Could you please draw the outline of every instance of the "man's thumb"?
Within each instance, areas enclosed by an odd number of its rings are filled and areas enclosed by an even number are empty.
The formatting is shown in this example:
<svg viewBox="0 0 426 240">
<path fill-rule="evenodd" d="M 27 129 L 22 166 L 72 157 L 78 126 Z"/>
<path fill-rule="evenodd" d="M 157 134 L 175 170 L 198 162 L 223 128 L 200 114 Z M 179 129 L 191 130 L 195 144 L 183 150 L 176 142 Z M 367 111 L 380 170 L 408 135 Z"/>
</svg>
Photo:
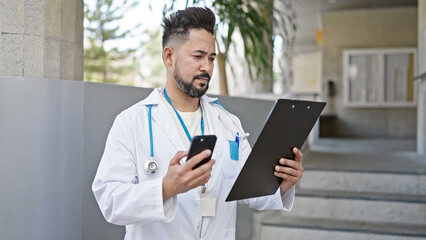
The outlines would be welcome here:
<svg viewBox="0 0 426 240">
<path fill-rule="evenodd" d="M 172 165 L 179 164 L 180 160 L 186 156 L 187 156 L 187 152 L 182 151 L 178 151 L 175 155 L 170 161 L 170 164 L 168 165 Z"/>
</svg>

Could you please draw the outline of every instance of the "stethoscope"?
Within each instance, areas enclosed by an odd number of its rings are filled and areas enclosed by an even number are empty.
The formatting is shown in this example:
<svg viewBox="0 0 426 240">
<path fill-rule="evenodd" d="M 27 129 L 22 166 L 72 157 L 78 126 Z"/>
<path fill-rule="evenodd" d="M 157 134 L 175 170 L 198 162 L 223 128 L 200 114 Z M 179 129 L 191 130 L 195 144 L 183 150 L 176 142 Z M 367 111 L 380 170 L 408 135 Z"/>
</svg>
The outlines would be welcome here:
<svg viewBox="0 0 426 240">
<path fill-rule="evenodd" d="M 147 173 L 152 174 L 153 174 L 158 171 L 158 164 L 154 159 L 153 143 L 152 128 L 152 119 L 151 117 L 152 105 L 149 105 L 148 108 L 149 129 L 150 145 L 150 159 L 149 161 L 145 163 L 144 168 Z"/>
<path fill-rule="evenodd" d="M 149 127 L 150 147 L 150 160 L 145 163 L 144 167 L 145 171 L 149 174 L 155 174 L 158 170 L 158 164 L 154 158 L 153 142 L 152 125 L 152 114 L 151 116 L 152 109 L 152 105 L 148 105 L 148 123 Z M 171 105 L 175 112 L 182 126 L 189 141 L 191 142 L 192 138 L 183 120 L 180 115 L 174 107 L 167 93 L 166 89 L 164 89 L 164 95 L 169 104 Z M 224 111 L 232 121 L 239 131 L 244 133 L 244 136 L 240 137 L 238 132 L 235 133 L 239 140 L 246 140 L 250 133 L 245 133 L 236 123 L 233 119 L 227 112 L 225 108 L 216 100 L 215 103 L 222 107 L 226 111 Z M 204 136 L 204 125 L 203 110 L 200 102 L 201 114 L 201 132 Z M 219 119 L 228 131 L 234 132 L 225 122 L 219 115 Z"/>
<path fill-rule="evenodd" d="M 158 171 L 158 164 L 154 159 L 153 143 L 152 126 L 152 118 L 151 113 L 152 105 L 149 105 L 148 108 L 149 133 L 150 139 L 150 159 L 144 166 L 145 170 L 148 174 L 152 174 Z M 182 118 L 173 105 L 167 93 L 166 89 L 164 89 L 164 95 L 169 104 L 171 105 L 175 112 L 180 122 L 189 141 L 190 143 L 192 140 L 192 138 Z M 203 111 L 201 103 L 200 102 L 201 114 L 201 134 L 204 135 L 204 124 Z"/>
</svg>

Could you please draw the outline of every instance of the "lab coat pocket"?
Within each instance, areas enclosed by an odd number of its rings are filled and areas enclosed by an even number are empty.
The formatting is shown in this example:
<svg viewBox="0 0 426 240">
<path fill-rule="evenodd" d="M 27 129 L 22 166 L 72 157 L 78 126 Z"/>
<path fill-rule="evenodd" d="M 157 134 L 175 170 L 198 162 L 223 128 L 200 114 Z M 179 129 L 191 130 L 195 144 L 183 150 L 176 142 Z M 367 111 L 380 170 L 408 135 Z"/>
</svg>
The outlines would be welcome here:
<svg viewBox="0 0 426 240">
<path fill-rule="evenodd" d="M 225 165 L 224 174 L 224 178 L 227 179 L 231 179 L 236 177 L 238 173 L 238 161 L 230 160 L 231 159 L 226 159 L 227 163 Z"/>
<path fill-rule="evenodd" d="M 227 149 L 224 160 L 224 169 L 223 171 L 225 180 L 226 179 L 231 179 L 236 178 L 239 169 L 238 160 L 238 146 L 236 146 L 234 141 L 228 141 L 226 150 Z"/>
<path fill-rule="evenodd" d="M 234 136 L 231 132 L 227 132 L 226 140 L 221 142 L 221 148 L 222 146 L 225 151 L 224 151 L 222 156 L 224 161 L 223 164 L 223 175 L 225 179 L 233 179 L 237 176 L 239 168 L 238 162 L 239 158 L 239 142 L 235 141 L 235 137 Z"/>
</svg>

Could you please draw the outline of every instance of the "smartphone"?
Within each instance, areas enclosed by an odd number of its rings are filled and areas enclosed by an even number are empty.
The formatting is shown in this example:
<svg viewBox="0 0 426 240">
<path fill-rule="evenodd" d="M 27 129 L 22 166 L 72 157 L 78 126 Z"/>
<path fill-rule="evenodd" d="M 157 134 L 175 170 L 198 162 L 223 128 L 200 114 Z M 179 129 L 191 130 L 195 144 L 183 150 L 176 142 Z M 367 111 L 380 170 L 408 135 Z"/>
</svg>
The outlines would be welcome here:
<svg viewBox="0 0 426 240">
<path fill-rule="evenodd" d="M 203 164 L 207 163 L 211 159 L 217 138 L 215 135 L 206 135 L 202 136 L 194 136 L 192 139 L 188 155 L 187 156 L 188 161 L 189 159 L 207 149 L 209 149 L 210 150 L 212 154 L 203 160 L 191 169 L 195 169 L 197 168 Z"/>
</svg>

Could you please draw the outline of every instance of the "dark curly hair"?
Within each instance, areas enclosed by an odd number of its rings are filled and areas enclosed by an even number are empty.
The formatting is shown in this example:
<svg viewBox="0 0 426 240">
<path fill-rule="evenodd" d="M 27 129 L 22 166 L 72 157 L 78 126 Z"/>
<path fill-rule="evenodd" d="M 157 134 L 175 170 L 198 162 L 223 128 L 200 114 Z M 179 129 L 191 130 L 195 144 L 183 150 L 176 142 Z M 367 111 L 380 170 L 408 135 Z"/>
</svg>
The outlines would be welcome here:
<svg viewBox="0 0 426 240">
<path fill-rule="evenodd" d="M 203 29 L 209 32 L 214 36 L 215 20 L 215 16 L 213 12 L 207 8 L 195 7 L 189 7 L 184 10 L 180 10 L 171 14 L 168 18 L 166 16 L 163 20 L 162 26 L 163 28 L 163 33 L 162 42 L 163 48 L 168 45 L 171 41 L 178 40 L 183 42 L 188 39 L 189 29 Z"/>
</svg>

